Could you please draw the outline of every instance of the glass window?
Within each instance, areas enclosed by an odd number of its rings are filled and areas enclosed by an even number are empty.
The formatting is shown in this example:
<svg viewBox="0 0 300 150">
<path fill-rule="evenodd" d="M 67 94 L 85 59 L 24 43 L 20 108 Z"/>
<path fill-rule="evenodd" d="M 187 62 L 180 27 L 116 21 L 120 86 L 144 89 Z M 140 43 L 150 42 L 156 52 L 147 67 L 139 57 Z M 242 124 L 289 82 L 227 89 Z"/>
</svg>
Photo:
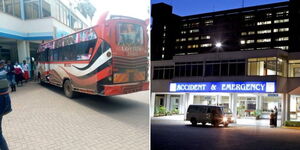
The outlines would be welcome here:
<svg viewBox="0 0 300 150">
<path fill-rule="evenodd" d="M 19 17 L 21 16 L 20 4 L 20 0 L 13 0 L 14 4 L 13 8 L 14 10 L 14 16 Z"/>
<path fill-rule="evenodd" d="M 286 60 L 280 58 L 276 59 L 276 57 L 269 57 L 267 58 L 258 58 L 255 60 L 254 58 L 248 59 L 248 75 L 251 76 L 262 76 L 271 75 L 286 76 L 286 69 L 287 65 L 286 64 Z"/>
<path fill-rule="evenodd" d="M 39 6 L 39 1 L 35 0 L 33 1 L 25 0 L 24 6 L 25 8 L 25 19 L 32 19 L 39 18 L 40 16 L 39 12 L 40 4 Z"/>
<path fill-rule="evenodd" d="M 9 14 L 13 15 L 13 4 L 12 0 L 4 0 L 5 12 Z"/>
<path fill-rule="evenodd" d="M 4 12 L 3 11 L 3 0 L 0 0 L 0 11 Z"/>
<path fill-rule="evenodd" d="M 128 23 L 119 23 L 118 26 L 118 37 L 117 41 L 118 45 L 142 45 L 143 43 L 143 29 L 140 25 L 136 24 Z"/>
<path fill-rule="evenodd" d="M 289 63 L 289 77 L 300 77 L 300 60 L 290 60 Z"/>
<path fill-rule="evenodd" d="M 48 0 L 43 0 L 42 3 L 42 7 L 43 17 L 47 17 L 51 16 L 51 8 Z"/>
</svg>

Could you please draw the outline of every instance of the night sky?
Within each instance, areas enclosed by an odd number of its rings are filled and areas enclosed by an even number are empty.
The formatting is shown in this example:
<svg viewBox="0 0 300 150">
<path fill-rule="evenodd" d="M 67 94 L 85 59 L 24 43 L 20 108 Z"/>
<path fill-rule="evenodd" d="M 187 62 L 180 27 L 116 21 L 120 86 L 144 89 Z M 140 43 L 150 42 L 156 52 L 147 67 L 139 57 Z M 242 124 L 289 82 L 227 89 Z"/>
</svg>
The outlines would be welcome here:
<svg viewBox="0 0 300 150">
<path fill-rule="evenodd" d="M 153 4 L 163 2 L 165 3 L 173 6 L 173 13 L 182 16 L 211 12 L 216 11 L 232 9 L 237 8 L 241 8 L 242 6 L 242 0 L 151 0 L 152 5 Z M 273 3 L 286 1 L 288 0 L 244 0 L 244 6 L 246 7 L 260 5 Z"/>
</svg>

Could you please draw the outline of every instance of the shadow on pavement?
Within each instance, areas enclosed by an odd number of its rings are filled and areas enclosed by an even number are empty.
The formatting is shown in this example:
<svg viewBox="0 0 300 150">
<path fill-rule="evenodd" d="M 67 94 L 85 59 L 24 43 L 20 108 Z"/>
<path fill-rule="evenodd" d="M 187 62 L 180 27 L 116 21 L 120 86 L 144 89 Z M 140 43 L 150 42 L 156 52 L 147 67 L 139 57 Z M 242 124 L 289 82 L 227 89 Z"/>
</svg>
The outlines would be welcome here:
<svg viewBox="0 0 300 150">
<path fill-rule="evenodd" d="M 148 103 L 143 103 L 130 99 L 126 98 L 126 96 L 103 96 L 93 95 L 81 94 L 80 92 L 79 96 L 73 99 L 69 99 L 96 111 L 102 114 L 104 114 L 113 118 L 120 121 L 125 122 L 128 124 L 143 124 L 148 125 L 149 119 L 148 120 L 149 113 L 149 109 L 147 104 Z M 48 89 L 63 96 L 65 96 L 62 88 L 59 88 L 55 86 L 49 85 L 43 85 L 43 87 Z M 144 98 L 146 102 L 148 101 L 148 97 Z M 138 97 L 138 93 L 136 93 L 137 95 Z"/>
</svg>

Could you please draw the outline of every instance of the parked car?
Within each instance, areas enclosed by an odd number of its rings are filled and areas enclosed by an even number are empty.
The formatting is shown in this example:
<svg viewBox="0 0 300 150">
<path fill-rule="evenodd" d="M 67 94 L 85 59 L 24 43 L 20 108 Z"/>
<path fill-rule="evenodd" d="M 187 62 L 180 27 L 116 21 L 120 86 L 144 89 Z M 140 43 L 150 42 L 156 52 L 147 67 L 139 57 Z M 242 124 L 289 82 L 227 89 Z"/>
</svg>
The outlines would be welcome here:
<svg viewBox="0 0 300 150">
<path fill-rule="evenodd" d="M 202 125 L 206 125 L 204 124 L 209 123 L 216 127 L 223 123 L 224 127 L 227 127 L 230 122 L 228 118 L 224 112 L 223 107 L 219 106 L 198 105 L 189 105 L 186 115 L 186 121 L 190 121 L 194 126 L 198 124 L 196 123 L 202 123 Z"/>
</svg>

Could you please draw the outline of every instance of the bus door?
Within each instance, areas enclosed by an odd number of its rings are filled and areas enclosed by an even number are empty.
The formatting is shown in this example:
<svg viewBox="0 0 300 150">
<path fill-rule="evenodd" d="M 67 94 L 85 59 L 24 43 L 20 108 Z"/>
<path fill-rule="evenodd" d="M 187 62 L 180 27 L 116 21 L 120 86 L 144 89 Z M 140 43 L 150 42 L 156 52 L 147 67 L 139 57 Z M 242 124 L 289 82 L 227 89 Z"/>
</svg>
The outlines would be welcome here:
<svg viewBox="0 0 300 150">
<path fill-rule="evenodd" d="M 46 59 L 44 65 L 44 71 L 45 81 L 48 81 L 48 78 L 50 69 L 50 65 L 49 61 L 50 57 L 50 50 L 51 49 L 47 48 L 46 47 L 45 52 L 46 58 L 45 56 Z"/>
</svg>

